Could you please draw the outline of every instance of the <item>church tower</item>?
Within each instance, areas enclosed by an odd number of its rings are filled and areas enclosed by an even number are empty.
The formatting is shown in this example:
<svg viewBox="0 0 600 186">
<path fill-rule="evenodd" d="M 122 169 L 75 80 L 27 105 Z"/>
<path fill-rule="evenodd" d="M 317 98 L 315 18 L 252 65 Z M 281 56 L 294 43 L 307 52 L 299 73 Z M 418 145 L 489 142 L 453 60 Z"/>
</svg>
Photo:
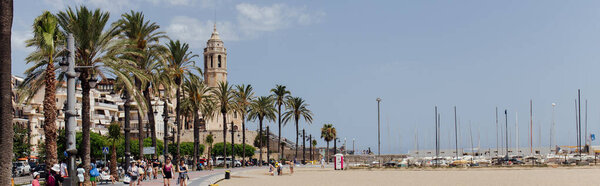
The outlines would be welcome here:
<svg viewBox="0 0 600 186">
<path fill-rule="evenodd" d="M 216 24 L 215 24 L 213 32 L 210 38 L 207 42 L 206 47 L 204 50 L 204 80 L 209 87 L 218 87 L 219 82 L 223 82 L 227 81 L 227 52 L 219 35 L 216 29 Z"/>
</svg>

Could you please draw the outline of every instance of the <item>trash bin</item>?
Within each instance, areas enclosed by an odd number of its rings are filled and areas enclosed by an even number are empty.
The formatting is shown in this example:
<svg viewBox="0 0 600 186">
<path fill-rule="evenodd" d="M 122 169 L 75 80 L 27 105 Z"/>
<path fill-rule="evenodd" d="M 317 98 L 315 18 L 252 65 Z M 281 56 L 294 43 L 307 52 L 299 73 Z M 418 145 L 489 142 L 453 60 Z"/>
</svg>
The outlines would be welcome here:
<svg viewBox="0 0 600 186">
<path fill-rule="evenodd" d="M 231 173 L 228 169 L 226 172 L 225 170 L 225 179 L 230 179 Z"/>
</svg>

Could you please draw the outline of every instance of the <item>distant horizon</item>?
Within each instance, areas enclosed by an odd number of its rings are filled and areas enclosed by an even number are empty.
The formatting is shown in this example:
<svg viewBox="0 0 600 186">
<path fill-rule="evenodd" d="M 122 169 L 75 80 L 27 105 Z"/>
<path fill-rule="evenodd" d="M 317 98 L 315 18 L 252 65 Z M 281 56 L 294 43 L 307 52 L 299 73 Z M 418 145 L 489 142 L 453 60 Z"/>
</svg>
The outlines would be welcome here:
<svg viewBox="0 0 600 186">
<path fill-rule="evenodd" d="M 516 113 L 518 113 L 520 147 L 529 147 L 529 101 L 533 99 L 533 145 L 549 146 L 553 103 L 555 103 L 556 145 L 576 145 L 574 101 L 580 88 L 582 92 L 582 127 L 585 112 L 584 101 L 588 101 L 588 134 L 600 134 L 600 97 L 599 74 L 600 62 L 600 2 L 567 2 L 555 0 L 540 2 L 479 2 L 465 1 L 439 2 L 406 1 L 380 2 L 349 1 L 341 2 L 234 1 L 203 0 L 199 1 L 133 0 L 115 1 L 101 0 L 79 0 L 74 2 L 62 0 L 14 1 L 14 17 L 12 41 L 12 74 L 23 77 L 23 71 L 31 65 L 25 65 L 24 58 L 34 49 L 25 47 L 24 41 L 31 37 L 31 25 L 35 17 L 47 9 L 53 13 L 81 5 L 109 11 L 111 23 L 130 10 L 143 11 L 147 19 L 156 23 L 173 39 L 179 39 L 190 44 L 193 53 L 201 55 L 215 23 L 228 51 L 228 80 L 233 84 L 252 84 L 257 96 L 270 95 L 269 90 L 277 84 L 286 85 L 293 95 L 304 98 L 315 115 L 312 125 L 300 121 L 300 130 L 304 129 L 318 139 L 318 146 L 326 146 L 320 135 L 320 129 L 324 123 L 333 123 L 342 142 L 346 137 L 347 148 L 351 149 L 354 137 L 357 153 L 369 148 L 377 154 L 377 97 L 381 97 L 381 154 L 399 154 L 415 149 L 415 131 L 418 131 L 420 149 L 434 149 L 434 106 L 438 106 L 441 117 L 441 148 L 454 148 L 454 105 L 461 125 L 460 141 L 463 147 L 470 148 L 469 127 L 470 122 L 474 141 L 479 138 L 483 147 L 496 147 L 495 107 L 498 107 L 498 124 L 505 125 L 503 110 L 508 109 L 509 145 L 514 147 Z M 295 128 L 289 122 L 282 131 L 283 137 L 295 141 Z M 257 129 L 256 122 L 247 122 L 249 130 Z M 266 122 L 273 130 L 277 129 L 276 122 Z M 538 132 L 541 125 L 541 145 Z"/>
</svg>

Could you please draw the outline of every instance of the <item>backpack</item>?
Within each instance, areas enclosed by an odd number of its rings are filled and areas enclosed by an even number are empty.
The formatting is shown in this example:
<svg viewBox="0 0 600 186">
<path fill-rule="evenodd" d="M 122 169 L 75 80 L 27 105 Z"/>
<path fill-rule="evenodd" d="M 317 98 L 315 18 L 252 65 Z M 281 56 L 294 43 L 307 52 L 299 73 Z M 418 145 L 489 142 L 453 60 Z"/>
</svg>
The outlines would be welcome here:
<svg viewBox="0 0 600 186">
<path fill-rule="evenodd" d="M 98 169 L 94 167 L 91 171 L 90 169 L 90 176 L 95 177 L 96 177 L 100 176 Z"/>
</svg>

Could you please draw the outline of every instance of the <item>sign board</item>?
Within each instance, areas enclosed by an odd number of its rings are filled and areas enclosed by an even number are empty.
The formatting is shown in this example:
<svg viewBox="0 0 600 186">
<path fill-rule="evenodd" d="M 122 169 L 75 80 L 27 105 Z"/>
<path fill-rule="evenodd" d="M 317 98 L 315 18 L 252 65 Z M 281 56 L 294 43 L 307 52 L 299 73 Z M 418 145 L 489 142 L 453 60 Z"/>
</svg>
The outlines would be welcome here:
<svg viewBox="0 0 600 186">
<path fill-rule="evenodd" d="M 153 147 L 144 147 L 143 150 L 143 154 L 154 154 L 155 150 L 155 148 Z"/>
<path fill-rule="evenodd" d="M 594 141 L 595 139 L 595 134 L 591 134 L 591 140 Z"/>
<path fill-rule="evenodd" d="M 109 148 L 107 147 L 102 147 L 102 153 L 104 154 L 108 154 L 109 152 Z"/>
</svg>

